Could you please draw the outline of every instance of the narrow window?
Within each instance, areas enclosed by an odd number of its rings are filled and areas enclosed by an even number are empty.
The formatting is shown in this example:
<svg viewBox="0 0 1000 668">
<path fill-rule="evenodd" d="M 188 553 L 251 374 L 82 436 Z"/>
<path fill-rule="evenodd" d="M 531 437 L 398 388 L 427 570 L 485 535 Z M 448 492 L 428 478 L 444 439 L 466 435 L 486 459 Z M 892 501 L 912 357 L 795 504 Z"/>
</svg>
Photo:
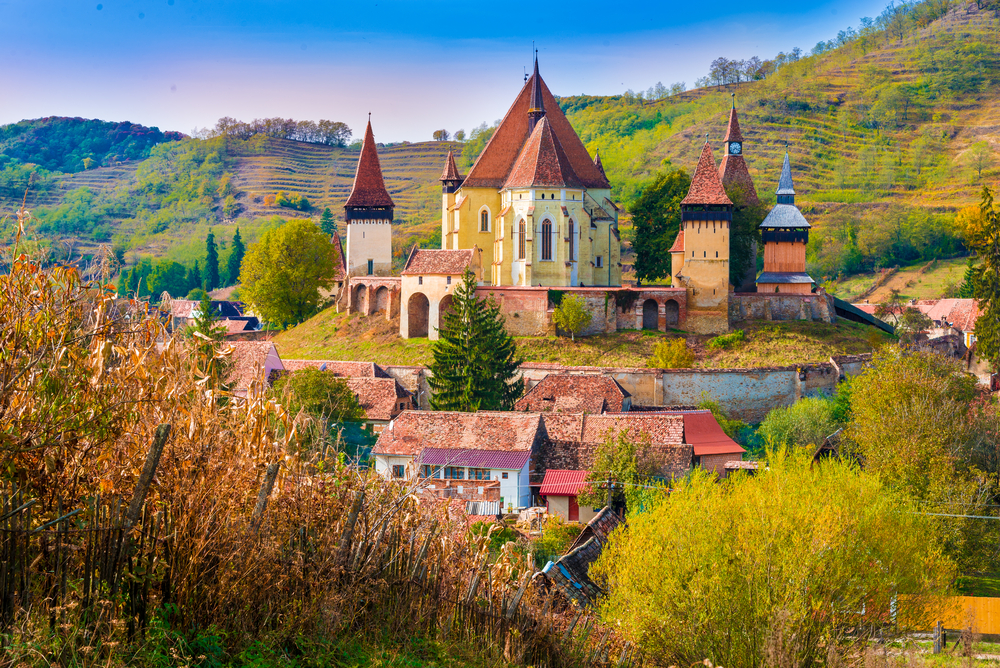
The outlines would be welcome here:
<svg viewBox="0 0 1000 668">
<path fill-rule="evenodd" d="M 718 251 L 715 252 L 715 257 L 718 258 Z"/>
<path fill-rule="evenodd" d="M 400 479 L 404 478 L 405 472 L 404 465 L 392 465 L 392 474 L 393 478 Z"/>
<path fill-rule="evenodd" d="M 542 228 L 541 232 L 542 236 L 542 260 L 552 260 L 552 224 L 551 220 L 547 219 L 542 222 Z"/>
<path fill-rule="evenodd" d="M 525 260 L 525 238 L 526 228 L 525 221 L 521 220 L 519 224 L 518 239 L 518 260 Z"/>
<path fill-rule="evenodd" d="M 508 472 L 503 472 L 502 475 L 502 479 L 506 480 L 507 478 L 508 480 Z M 501 498 L 501 505 L 503 500 Z"/>
<path fill-rule="evenodd" d="M 422 285 L 423 283 L 423 278 L 422 276 L 418 276 L 418 285 Z"/>
<path fill-rule="evenodd" d="M 707 251 L 703 251 L 703 257 L 707 257 Z"/>
<path fill-rule="evenodd" d="M 489 232 L 489 212 L 485 209 L 481 212 L 480 229 L 481 232 Z"/>
<path fill-rule="evenodd" d="M 368 275 L 372 275 L 373 273 L 373 260 L 369 259 L 367 263 L 367 271 Z"/>
<path fill-rule="evenodd" d="M 576 257 L 575 248 L 575 225 L 574 221 L 570 218 L 569 225 L 569 257 L 570 261 L 575 261 Z"/>
<path fill-rule="evenodd" d="M 451 276 L 447 276 L 446 279 L 446 284 L 449 285 L 450 285 L 452 281 L 452 277 Z"/>
<path fill-rule="evenodd" d="M 596 267 L 599 268 L 603 267 L 603 260 L 602 256 L 596 256 Z"/>
</svg>

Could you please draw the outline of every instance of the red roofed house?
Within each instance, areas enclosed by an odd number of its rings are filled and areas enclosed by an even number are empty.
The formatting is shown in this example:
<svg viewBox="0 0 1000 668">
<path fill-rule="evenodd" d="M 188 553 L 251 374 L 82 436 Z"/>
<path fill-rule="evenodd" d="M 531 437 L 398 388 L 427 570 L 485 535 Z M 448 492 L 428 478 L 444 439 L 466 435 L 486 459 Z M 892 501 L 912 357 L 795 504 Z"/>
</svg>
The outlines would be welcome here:
<svg viewBox="0 0 1000 668">
<path fill-rule="evenodd" d="M 493 286 L 621 286 L 620 243 L 617 206 L 611 201 L 611 186 L 598 160 L 592 158 L 539 74 L 537 58 L 532 73 L 468 174 L 460 175 L 450 155 L 442 175 L 442 248 L 450 250 L 483 248 L 484 280 Z"/>
<path fill-rule="evenodd" d="M 232 365 L 227 381 L 233 393 L 244 398 L 253 382 L 269 383 L 273 373 L 284 370 L 284 366 L 273 343 L 269 341 L 235 341 L 225 345 L 231 350 L 230 357 Z"/>
<path fill-rule="evenodd" d="M 499 488 L 499 498 L 505 507 L 522 508 L 530 506 L 532 497 L 529 485 L 529 466 L 532 453 L 540 444 L 544 434 L 538 414 L 481 411 L 477 413 L 406 411 L 393 420 L 382 432 L 373 450 L 376 472 L 388 478 L 409 479 L 415 477 L 427 478 L 427 485 L 445 485 L 459 494 L 467 495 L 466 487 L 475 490 L 494 486 Z"/>
<path fill-rule="evenodd" d="M 402 271 L 400 319 L 400 335 L 404 338 L 427 337 L 431 340 L 437 340 L 442 314 L 451 302 L 454 290 L 462 280 L 466 269 L 471 269 L 476 276 L 477 283 L 481 283 L 483 274 L 482 263 L 482 251 L 476 246 L 463 250 L 420 249 L 414 246 Z"/>
<path fill-rule="evenodd" d="M 565 521 L 587 523 L 596 515 L 599 510 L 588 506 L 580 507 L 577 498 L 582 488 L 587 486 L 586 480 L 589 471 L 581 471 L 549 469 L 545 473 L 544 479 L 539 490 L 539 496 L 544 500 L 547 512 L 551 515 L 559 516 Z"/>
<path fill-rule="evenodd" d="M 687 196 L 681 201 L 681 231 L 684 235 L 678 239 L 684 245 L 681 253 L 671 248 L 673 285 L 687 289 L 687 329 L 698 333 L 711 334 L 729 331 L 728 299 L 729 283 L 730 232 L 733 206 L 725 191 L 709 144 L 706 140 Z"/>
<path fill-rule="evenodd" d="M 525 395 L 516 403 L 515 410 L 537 412 L 559 412 L 600 414 L 606 412 L 626 412 L 630 410 L 632 402 L 630 393 L 611 377 L 603 374 L 560 374 L 552 373 L 547 375 L 527 391 Z"/>
</svg>

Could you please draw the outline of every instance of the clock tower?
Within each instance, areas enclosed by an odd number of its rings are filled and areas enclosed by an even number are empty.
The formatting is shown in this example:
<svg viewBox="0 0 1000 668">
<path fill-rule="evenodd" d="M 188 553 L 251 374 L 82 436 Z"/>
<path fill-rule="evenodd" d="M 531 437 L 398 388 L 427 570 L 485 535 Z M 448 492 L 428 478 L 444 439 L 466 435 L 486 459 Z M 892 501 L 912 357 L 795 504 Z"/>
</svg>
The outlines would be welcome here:
<svg viewBox="0 0 1000 668">
<path fill-rule="evenodd" d="M 759 206 L 758 196 L 744 157 L 744 152 L 746 147 L 741 130 L 735 105 L 735 94 L 733 94 L 733 102 L 726 134 L 724 138 L 725 146 L 725 154 L 719 168 L 719 175 L 726 192 L 737 210 Z M 755 282 L 757 246 L 755 241 L 751 253 L 744 271 L 739 272 L 743 278 L 733 288 L 738 292 L 756 292 Z"/>
</svg>

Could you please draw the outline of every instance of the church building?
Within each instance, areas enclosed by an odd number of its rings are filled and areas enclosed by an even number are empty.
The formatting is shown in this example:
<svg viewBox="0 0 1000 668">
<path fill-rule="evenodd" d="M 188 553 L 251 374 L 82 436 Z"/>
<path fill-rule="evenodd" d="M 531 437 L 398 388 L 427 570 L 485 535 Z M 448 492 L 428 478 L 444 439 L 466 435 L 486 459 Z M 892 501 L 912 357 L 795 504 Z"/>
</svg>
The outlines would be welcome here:
<svg viewBox="0 0 1000 668">
<path fill-rule="evenodd" d="M 394 202 L 385 187 L 370 120 L 369 119 L 364 138 L 355 176 L 350 194 L 345 204 L 347 276 L 390 276 L 392 271 L 392 224 L 394 212 Z"/>
<path fill-rule="evenodd" d="M 764 268 L 757 280 L 757 291 L 764 293 L 810 294 L 814 280 L 806 273 L 806 250 L 810 225 L 794 203 L 795 193 L 791 172 L 789 156 L 786 151 L 777 192 L 777 203 L 760 225 L 764 247 Z"/>
<path fill-rule="evenodd" d="M 481 248 L 485 282 L 494 286 L 621 286 L 620 243 L 617 206 L 611 201 L 611 187 L 598 158 L 592 159 L 540 76 L 536 57 L 533 73 L 467 175 L 461 176 L 450 153 L 442 177 L 442 249 L 453 250 Z"/>
</svg>

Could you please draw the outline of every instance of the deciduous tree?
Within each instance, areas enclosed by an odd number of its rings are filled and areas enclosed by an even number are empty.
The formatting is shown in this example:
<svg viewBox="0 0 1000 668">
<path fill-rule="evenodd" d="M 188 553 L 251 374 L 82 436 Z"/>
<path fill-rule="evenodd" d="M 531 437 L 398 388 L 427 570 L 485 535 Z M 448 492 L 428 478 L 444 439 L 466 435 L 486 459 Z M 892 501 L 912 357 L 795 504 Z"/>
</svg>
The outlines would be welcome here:
<svg viewBox="0 0 1000 668">
<path fill-rule="evenodd" d="M 434 393 L 430 404 L 434 410 L 476 411 L 481 410 L 511 410 L 523 391 L 523 385 L 518 378 L 518 370 L 522 361 L 513 338 L 505 329 L 499 307 L 491 298 L 480 300 L 476 295 L 476 279 L 474 273 L 467 270 L 461 283 L 454 291 L 452 305 L 444 314 L 438 340 L 432 345 L 433 361 L 428 365 L 433 374 L 428 381 Z"/>
<path fill-rule="evenodd" d="M 591 323 L 592 315 L 585 307 L 584 300 L 579 296 L 570 294 L 563 297 L 559 305 L 554 309 L 553 320 L 560 329 L 571 333 L 571 339 L 575 342 L 575 334 L 584 330 Z"/>
<path fill-rule="evenodd" d="M 980 315 L 975 325 L 976 344 L 980 357 L 987 359 L 995 370 L 1000 369 L 1000 213 L 994 205 L 993 191 L 984 186 L 982 194 L 980 223 L 967 227 L 966 240 L 968 247 L 977 254 L 979 262 L 972 270 L 973 295 L 979 305 Z"/>
<path fill-rule="evenodd" d="M 291 220 L 278 228 L 267 230 L 259 240 L 248 248 L 239 275 L 244 297 L 264 320 L 284 326 L 301 322 L 315 313 L 322 300 L 320 291 L 329 288 L 335 277 L 337 252 L 330 239 L 311 220 Z"/>
<path fill-rule="evenodd" d="M 681 338 L 673 338 L 661 342 L 654 348 L 654 352 L 646 365 L 651 368 L 690 368 L 693 364 L 695 358 L 694 353 L 687 345 L 686 341 Z"/>
<path fill-rule="evenodd" d="M 633 245 L 636 255 L 634 266 L 638 280 L 654 281 L 670 275 L 671 257 L 669 251 L 680 229 L 680 202 L 686 195 L 691 183 L 690 178 L 684 170 L 673 170 L 667 173 L 661 173 L 640 195 L 631 209 L 633 225 Z"/>
</svg>

